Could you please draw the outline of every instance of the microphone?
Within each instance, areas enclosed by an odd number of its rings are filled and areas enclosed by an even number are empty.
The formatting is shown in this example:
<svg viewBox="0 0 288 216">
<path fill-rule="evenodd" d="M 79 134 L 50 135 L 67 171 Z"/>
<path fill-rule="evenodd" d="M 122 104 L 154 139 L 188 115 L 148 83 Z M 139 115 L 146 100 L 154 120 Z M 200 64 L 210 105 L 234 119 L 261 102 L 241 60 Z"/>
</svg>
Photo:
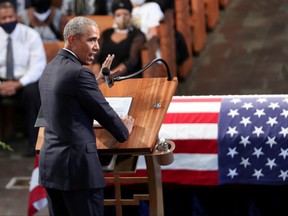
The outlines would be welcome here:
<svg viewBox="0 0 288 216">
<path fill-rule="evenodd" d="M 169 81 L 173 80 L 173 76 L 171 74 L 168 64 L 164 59 L 160 58 L 157 58 L 151 61 L 151 62 L 141 69 L 131 74 L 124 76 L 119 76 L 111 79 L 113 79 L 113 84 L 115 80 L 116 81 L 120 81 L 125 80 L 131 78 L 132 78 L 137 75 L 141 73 L 142 73 L 149 68 L 154 64 L 155 64 L 155 63 L 160 61 L 161 62 L 165 65 L 167 74 L 167 80 Z"/>
<path fill-rule="evenodd" d="M 114 80 L 110 75 L 110 69 L 106 67 L 105 66 L 102 70 L 102 73 L 104 76 L 107 86 L 110 88 L 114 85 Z"/>
</svg>

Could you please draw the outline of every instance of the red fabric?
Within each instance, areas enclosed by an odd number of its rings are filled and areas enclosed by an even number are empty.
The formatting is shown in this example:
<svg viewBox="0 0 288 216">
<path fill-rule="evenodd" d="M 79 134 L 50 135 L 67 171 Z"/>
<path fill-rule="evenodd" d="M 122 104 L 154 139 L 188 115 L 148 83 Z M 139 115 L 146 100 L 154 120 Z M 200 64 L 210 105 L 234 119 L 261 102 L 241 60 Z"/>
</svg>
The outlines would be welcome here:
<svg viewBox="0 0 288 216">
<path fill-rule="evenodd" d="M 37 154 L 35 158 L 34 168 L 32 174 L 31 178 L 31 182 L 29 191 L 30 191 L 28 203 L 28 216 L 32 216 L 45 207 L 47 202 L 46 197 L 46 192 L 44 188 L 38 184 L 38 171 L 39 155 Z"/>
</svg>

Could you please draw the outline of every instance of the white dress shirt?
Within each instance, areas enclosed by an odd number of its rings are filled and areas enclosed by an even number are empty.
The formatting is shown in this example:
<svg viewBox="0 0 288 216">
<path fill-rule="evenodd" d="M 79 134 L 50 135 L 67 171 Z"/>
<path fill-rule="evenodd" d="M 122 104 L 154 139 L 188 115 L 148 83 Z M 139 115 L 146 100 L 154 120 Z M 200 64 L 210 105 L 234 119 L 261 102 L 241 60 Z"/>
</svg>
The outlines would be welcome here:
<svg viewBox="0 0 288 216">
<path fill-rule="evenodd" d="M 33 29 L 18 22 L 13 32 L 11 33 L 14 62 L 14 75 L 15 79 L 19 80 L 22 85 L 25 86 L 36 81 L 38 81 L 46 65 L 46 55 L 44 47 L 43 42 L 39 34 Z M 8 37 L 9 36 L 1 27 L 0 29 L 0 66 L 0 78 L 6 79 L 6 56 Z"/>
</svg>

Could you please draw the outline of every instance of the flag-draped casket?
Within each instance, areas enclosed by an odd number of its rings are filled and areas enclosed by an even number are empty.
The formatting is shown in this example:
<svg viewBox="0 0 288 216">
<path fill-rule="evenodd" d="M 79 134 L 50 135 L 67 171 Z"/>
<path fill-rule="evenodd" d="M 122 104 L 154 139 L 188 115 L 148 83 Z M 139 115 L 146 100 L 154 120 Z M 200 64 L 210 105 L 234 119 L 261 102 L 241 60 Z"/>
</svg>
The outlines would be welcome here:
<svg viewBox="0 0 288 216">
<path fill-rule="evenodd" d="M 159 136 L 174 141 L 176 146 L 174 152 L 174 162 L 170 165 L 166 166 L 162 166 L 162 178 L 164 183 L 171 183 L 189 185 L 247 184 L 266 184 L 270 185 L 281 184 L 287 184 L 288 180 L 288 95 L 233 95 L 231 96 L 174 96 L 170 105 L 164 121 L 160 130 Z M 145 164 L 143 158 L 139 160 L 138 169 L 138 175 L 144 172 Z"/>
<path fill-rule="evenodd" d="M 286 185 L 288 181 L 288 95 L 233 95 L 229 96 L 173 96 L 163 123 L 159 132 L 159 137 L 168 139 L 174 141 L 176 146 L 174 152 L 174 162 L 167 166 L 162 166 L 162 182 L 183 185 L 201 185 L 240 184 Z M 38 157 L 36 157 L 35 167 L 32 175 L 28 211 L 28 215 L 32 215 L 44 207 L 47 203 L 44 189 L 38 185 Z M 137 167 L 136 175 L 146 175 L 145 163 L 143 158 L 140 157 Z"/>
</svg>

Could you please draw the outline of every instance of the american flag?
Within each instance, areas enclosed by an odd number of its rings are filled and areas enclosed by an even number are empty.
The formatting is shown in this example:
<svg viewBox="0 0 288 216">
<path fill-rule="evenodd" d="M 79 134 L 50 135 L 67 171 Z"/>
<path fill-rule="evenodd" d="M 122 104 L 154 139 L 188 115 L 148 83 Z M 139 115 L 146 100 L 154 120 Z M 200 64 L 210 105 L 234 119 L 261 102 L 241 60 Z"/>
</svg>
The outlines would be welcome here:
<svg viewBox="0 0 288 216">
<path fill-rule="evenodd" d="M 174 151 L 174 162 L 170 165 L 166 166 L 162 166 L 162 181 L 165 183 L 170 183 L 192 185 L 204 185 L 235 184 L 287 184 L 288 178 L 288 141 L 288 96 L 282 95 L 244 95 L 236 96 L 174 96 L 170 104 L 164 121 L 160 130 L 159 136 L 174 141 L 176 147 Z M 145 164 L 143 158 L 140 159 L 137 173 L 144 174 Z"/>
<path fill-rule="evenodd" d="M 218 146 L 219 170 L 219 184 L 239 183 L 246 184 L 266 184 L 271 185 L 278 184 L 287 184 L 288 180 L 288 97 L 257 97 L 247 98 L 224 98 L 222 102 L 219 121 Z"/>
<path fill-rule="evenodd" d="M 200 185 L 239 184 L 287 184 L 288 178 L 288 141 L 288 95 L 244 95 L 236 96 L 173 96 L 163 123 L 159 132 L 159 138 L 164 138 L 174 141 L 176 147 L 174 151 L 174 162 L 169 165 L 161 167 L 162 171 L 162 182 L 186 185 Z M 47 203 L 43 189 L 38 184 L 38 158 L 36 158 L 35 167 L 32 176 L 32 185 L 30 188 L 29 209 L 34 213 L 44 207 Z M 146 166 L 143 157 L 138 162 L 136 175 L 142 175 L 146 174 Z"/>
<path fill-rule="evenodd" d="M 172 183 L 188 185 L 218 185 L 218 144 L 217 140 L 218 132 L 218 119 L 221 105 L 222 97 L 218 96 L 174 96 L 170 104 L 159 134 L 159 138 L 171 139 L 176 145 L 174 152 L 174 162 L 170 165 L 162 166 L 162 181 L 165 183 Z M 143 158 L 141 157 L 138 163 L 137 172 L 140 175 L 144 175 L 146 166 Z"/>
<path fill-rule="evenodd" d="M 32 172 L 29 190 L 30 194 L 29 192 L 28 208 L 27 213 L 28 216 L 32 216 L 38 212 L 39 211 L 46 207 L 48 202 L 46 197 L 46 193 L 44 188 L 38 184 L 39 169 L 38 165 L 39 161 L 39 155 L 37 154 L 35 158 L 34 167 Z"/>
</svg>

